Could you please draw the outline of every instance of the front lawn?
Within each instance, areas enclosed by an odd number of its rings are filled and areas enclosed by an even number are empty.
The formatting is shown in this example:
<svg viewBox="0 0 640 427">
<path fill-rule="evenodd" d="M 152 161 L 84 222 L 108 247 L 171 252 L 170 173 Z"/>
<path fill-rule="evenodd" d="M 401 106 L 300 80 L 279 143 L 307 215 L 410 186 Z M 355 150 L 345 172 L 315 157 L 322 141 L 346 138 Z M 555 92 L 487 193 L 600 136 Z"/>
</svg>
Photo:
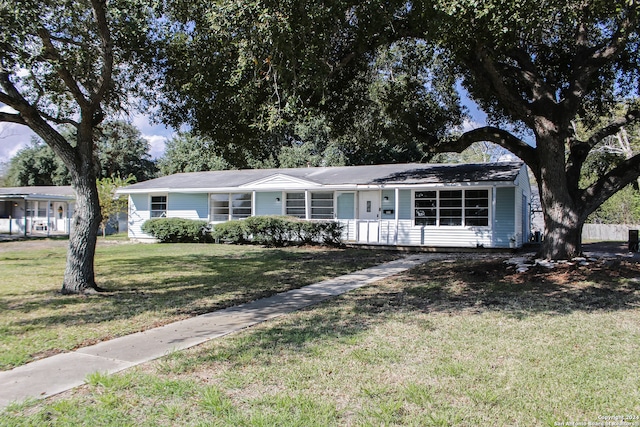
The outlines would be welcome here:
<svg viewBox="0 0 640 427">
<path fill-rule="evenodd" d="M 226 426 L 375 426 L 384 425 L 439 426 L 485 426 L 639 425 L 640 417 L 640 267 L 627 261 L 585 266 L 562 266 L 551 272 L 539 268 L 518 275 L 499 259 L 456 259 L 445 255 L 399 276 L 211 342 L 111 376 L 91 375 L 88 385 L 42 402 L 12 406 L 4 415 L 1 425 Z"/>
<path fill-rule="evenodd" d="M 192 244 L 130 244 L 126 242 L 100 239 L 96 255 L 96 276 L 99 284 L 110 292 L 89 296 L 64 296 L 59 293 L 65 264 L 66 242 L 53 240 L 0 243 L 0 263 L 2 274 L 0 282 L 0 370 L 5 370 L 44 357 L 107 339 L 166 324 L 178 320 L 260 298 L 340 275 L 389 260 L 399 255 L 393 253 L 349 249 L 307 248 L 267 249 L 254 246 L 240 246 Z"/>
</svg>

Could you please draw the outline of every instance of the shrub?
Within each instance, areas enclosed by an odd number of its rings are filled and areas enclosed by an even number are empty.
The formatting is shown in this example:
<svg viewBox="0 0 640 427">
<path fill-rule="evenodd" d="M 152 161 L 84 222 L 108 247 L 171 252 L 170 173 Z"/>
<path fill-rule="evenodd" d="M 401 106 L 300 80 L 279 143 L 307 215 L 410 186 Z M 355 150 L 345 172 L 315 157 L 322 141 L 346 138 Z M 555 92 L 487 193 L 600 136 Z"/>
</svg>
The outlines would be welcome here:
<svg viewBox="0 0 640 427">
<path fill-rule="evenodd" d="M 325 223 L 316 222 L 302 221 L 299 220 L 291 223 L 298 241 L 304 244 L 312 244 L 322 242 L 321 236 L 322 232 L 322 228 Z"/>
<path fill-rule="evenodd" d="M 151 235 L 163 243 L 204 243 L 212 241 L 209 226 L 207 221 L 176 218 L 154 218 L 144 222 L 142 226 L 142 231 L 147 234 Z"/>
<path fill-rule="evenodd" d="M 327 245 L 334 246 L 339 246 L 342 242 L 342 236 L 344 229 L 343 224 L 336 222 L 326 222 L 322 224 L 322 233 L 321 231 L 322 238 L 322 242 Z"/>
<path fill-rule="evenodd" d="M 235 220 L 217 224 L 213 227 L 211 234 L 212 238 L 216 241 L 220 241 L 226 243 L 241 244 L 249 242 L 249 233 L 245 221 L 237 221 Z"/>
<path fill-rule="evenodd" d="M 291 243 L 310 244 L 340 245 L 343 227 L 339 222 L 313 222 L 300 220 L 296 218 L 281 216 L 256 216 L 238 221 L 231 221 L 215 225 L 212 232 L 212 237 L 219 241 L 237 244 L 250 243 L 262 244 L 266 246 L 281 247 Z"/>
<path fill-rule="evenodd" d="M 255 216 L 248 218 L 244 221 L 248 231 L 254 243 L 262 244 L 268 246 L 282 247 L 288 242 L 292 240 L 292 234 L 291 219 L 286 217 L 272 216 Z"/>
</svg>

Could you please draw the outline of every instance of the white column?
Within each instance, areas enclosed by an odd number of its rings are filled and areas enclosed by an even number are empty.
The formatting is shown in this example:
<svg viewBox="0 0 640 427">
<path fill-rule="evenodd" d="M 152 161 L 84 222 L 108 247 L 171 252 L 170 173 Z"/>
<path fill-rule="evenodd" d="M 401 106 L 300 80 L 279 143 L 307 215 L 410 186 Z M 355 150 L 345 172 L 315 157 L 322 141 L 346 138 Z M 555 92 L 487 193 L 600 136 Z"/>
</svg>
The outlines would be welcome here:
<svg viewBox="0 0 640 427">
<path fill-rule="evenodd" d="M 399 188 L 395 188 L 395 204 L 394 208 L 395 216 L 395 227 L 394 240 L 394 244 L 398 244 L 399 226 Z"/>
<path fill-rule="evenodd" d="M 47 229 L 47 237 L 49 237 L 50 233 L 50 215 L 51 201 L 47 200 L 46 209 L 46 221 L 45 225 Z"/>
</svg>

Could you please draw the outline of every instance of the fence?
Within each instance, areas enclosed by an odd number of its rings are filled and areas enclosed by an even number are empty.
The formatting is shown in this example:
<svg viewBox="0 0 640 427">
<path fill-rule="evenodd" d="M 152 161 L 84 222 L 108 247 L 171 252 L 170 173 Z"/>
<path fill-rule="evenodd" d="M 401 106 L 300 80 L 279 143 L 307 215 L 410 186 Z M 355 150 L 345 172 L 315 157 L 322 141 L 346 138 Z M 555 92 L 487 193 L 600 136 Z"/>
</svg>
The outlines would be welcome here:
<svg viewBox="0 0 640 427">
<path fill-rule="evenodd" d="M 585 224 L 583 228 L 582 239 L 584 241 L 628 241 L 629 237 L 629 230 L 636 230 L 640 229 L 640 225 L 614 224 Z"/>
</svg>

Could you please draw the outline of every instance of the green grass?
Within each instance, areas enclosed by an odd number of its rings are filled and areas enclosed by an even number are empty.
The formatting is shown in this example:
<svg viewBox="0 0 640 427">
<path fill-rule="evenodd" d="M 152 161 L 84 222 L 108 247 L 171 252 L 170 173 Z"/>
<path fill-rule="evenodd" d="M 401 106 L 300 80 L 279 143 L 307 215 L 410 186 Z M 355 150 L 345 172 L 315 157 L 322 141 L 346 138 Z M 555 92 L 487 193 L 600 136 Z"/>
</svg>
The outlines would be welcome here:
<svg viewBox="0 0 640 427">
<path fill-rule="evenodd" d="M 23 426 L 49 425 L 224 426 L 377 426 L 384 425 L 435 426 L 520 426 L 595 425 L 608 416 L 624 416 L 637 426 L 640 407 L 640 284 L 632 278 L 640 277 L 638 264 L 618 263 L 610 266 L 562 267 L 551 274 L 536 270 L 521 276 L 505 269 L 503 262 L 484 259 L 443 263 L 434 261 L 395 278 L 183 352 L 173 353 L 159 360 L 113 376 L 93 375 L 88 380 L 88 385 L 45 401 L 12 406 L 0 419 L 0 425 Z"/>
<path fill-rule="evenodd" d="M 100 240 L 96 255 L 96 277 L 100 286 L 109 289 L 107 293 L 89 296 L 64 296 L 59 293 L 65 264 L 66 246 L 64 241 L 40 241 L 0 243 L 0 263 L 2 274 L 0 289 L 0 369 L 6 370 L 39 358 L 230 306 L 319 281 L 387 260 L 397 255 L 390 253 L 361 251 L 350 249 L 305 248 L 274 249 L 246 246 L 179 244 L 133 244 Z"/>
</svg>

